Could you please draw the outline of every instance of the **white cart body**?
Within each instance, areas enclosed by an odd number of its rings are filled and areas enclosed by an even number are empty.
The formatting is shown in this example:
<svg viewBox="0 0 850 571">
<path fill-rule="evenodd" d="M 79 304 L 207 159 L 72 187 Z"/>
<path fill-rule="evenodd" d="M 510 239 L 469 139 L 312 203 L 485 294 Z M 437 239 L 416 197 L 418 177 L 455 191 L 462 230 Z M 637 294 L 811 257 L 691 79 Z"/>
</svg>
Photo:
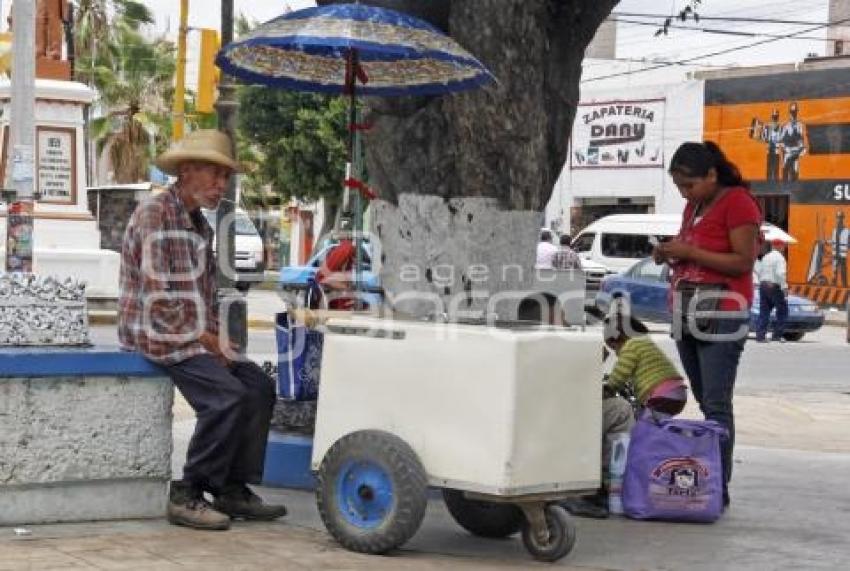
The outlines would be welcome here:
<svg viewBox="0 0 850 571">
<path fill-rule="evenodd" d="M 504 329 L 480 326 L 357 318 L 330 321 L 325 336 L 317 419 L 311 468 L 317 471 L 327 450 L 344 435 L 363 430 L 381 430 L 402 438 L 415 451 L 426 470 L 430 485 L 499 496 L 543 494 L 595 489 L 600 482 L 602 342 L 599 333 L 555 328 Z"/>
</svg>

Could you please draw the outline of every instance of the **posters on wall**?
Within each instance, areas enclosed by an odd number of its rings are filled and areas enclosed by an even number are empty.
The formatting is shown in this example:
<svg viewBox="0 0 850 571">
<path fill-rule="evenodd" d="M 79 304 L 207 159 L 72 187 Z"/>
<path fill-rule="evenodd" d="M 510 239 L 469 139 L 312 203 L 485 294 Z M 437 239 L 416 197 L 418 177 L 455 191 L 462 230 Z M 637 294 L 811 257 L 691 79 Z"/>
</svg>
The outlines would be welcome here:
<svg viewBox="0 0 850 571">
<path fill-rule="evenodd" d="M 578 104 L 571 142 L 570 164 L 573 169 L 614 168 L 662 168 L 664 163 L 663 148 L 664 99 L 630 100 Z"/>
<path fill-rule="evenodd" d="M 11 272 L 19 272 L 28 273 L 32 272 L 33 253 L 32 249 L 33 243 L 32 237 L 33 227 L 33 201 L 17 201 L 9 204 L 8 209 L 8 218 L 6 242 L 6 271 Z"/>
<path fill-rule="evenodd" d="M 753 190 L 763 205 L 782 205 L 784 218 L 774 222 L 785 225 L 798 242 L 789 247 L 789 281 L 795 291 L 825 304 L 844 305 L 850 296 L 847 261 L 850 219 L 850 69 L 830 69 L 706 81 L 704 138 L 716 141 L 752 184 Z M 776 209 L 766 209 L 777 216 Z"/>
</svg>

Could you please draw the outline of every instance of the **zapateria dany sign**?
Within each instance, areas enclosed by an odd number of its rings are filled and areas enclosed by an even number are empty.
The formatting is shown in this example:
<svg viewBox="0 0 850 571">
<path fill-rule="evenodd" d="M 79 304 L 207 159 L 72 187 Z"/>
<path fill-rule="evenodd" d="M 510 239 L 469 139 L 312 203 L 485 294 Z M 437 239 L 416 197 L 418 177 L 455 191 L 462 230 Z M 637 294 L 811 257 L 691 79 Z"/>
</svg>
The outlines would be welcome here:
<svg viewBox="0 0 850 571">
<path fill-rule="evenodd" d="M 661 168 L 664 164 L 662 141 L 664 99 L 635 101 L 613 101 L 579 104 L 573 128 L 571 151 L 571 167 L 575 169 L 588 168 Z"/>
</svg>

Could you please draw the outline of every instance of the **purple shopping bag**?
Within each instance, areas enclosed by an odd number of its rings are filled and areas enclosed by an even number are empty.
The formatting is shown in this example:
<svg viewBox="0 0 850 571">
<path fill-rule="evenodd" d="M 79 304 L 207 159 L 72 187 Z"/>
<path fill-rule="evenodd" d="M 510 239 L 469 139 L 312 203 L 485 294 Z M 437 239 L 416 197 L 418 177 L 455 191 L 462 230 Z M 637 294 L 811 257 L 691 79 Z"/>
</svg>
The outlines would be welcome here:
<svg viewBox="0 0 850 571">
<path fill-rule="evenodd" d="M 727 437 L 727 430 L 715 421 L 668 419 L 658 420 L 646 415 L 639 419 L 632 431 L 622 492 L 624 514 L 631 518 L 691 522 L 714 522 L 722 513 L 722 486 L 723 480 L 720 451 L 720 440 Z"/>
</svg>

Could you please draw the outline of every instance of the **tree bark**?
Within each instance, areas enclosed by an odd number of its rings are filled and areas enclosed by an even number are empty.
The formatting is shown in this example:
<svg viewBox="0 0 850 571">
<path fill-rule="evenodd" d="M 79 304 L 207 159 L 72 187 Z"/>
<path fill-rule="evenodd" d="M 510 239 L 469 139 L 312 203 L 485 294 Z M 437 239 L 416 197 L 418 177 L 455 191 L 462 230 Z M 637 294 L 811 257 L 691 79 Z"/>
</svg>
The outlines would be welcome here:
<svg viewBox="0 0 850 571">
<path fill-rule="evenodd" d="M 374 228 L 380 239 L 385 262 L 381 277 L 392 294 L 414 291 L 436 293 L 448 304 L 448 296 L 470 292 L 470 266 L 487 265 L 492 277 L 503 277 L 505 264 L 518 264 L 530 271 L 542 215 L 564 163 L 578 99 L 584 49 L 618 0 L 372 0 L 364 3 L 403 11 L 427 20 L 445 31 L 487 66 L 499 81 L 495 86 L 443 97 L 370 99 L 367 119 L 376 126 L 366 137 L 366 158 L 370 182 L 382 199 L 375 203 Z M 520 279 L 489 279 L 476 283 L 492 292 L 527 286 L 531 277 L 525 275 Z M 454 267 L 453 278 L 434 283 L 434 267 Z M 412 267 L 418 265 L 422 278 L 414 281 Z M 320 5 L 336 2 L 319 0 Z"/>
</svg>

